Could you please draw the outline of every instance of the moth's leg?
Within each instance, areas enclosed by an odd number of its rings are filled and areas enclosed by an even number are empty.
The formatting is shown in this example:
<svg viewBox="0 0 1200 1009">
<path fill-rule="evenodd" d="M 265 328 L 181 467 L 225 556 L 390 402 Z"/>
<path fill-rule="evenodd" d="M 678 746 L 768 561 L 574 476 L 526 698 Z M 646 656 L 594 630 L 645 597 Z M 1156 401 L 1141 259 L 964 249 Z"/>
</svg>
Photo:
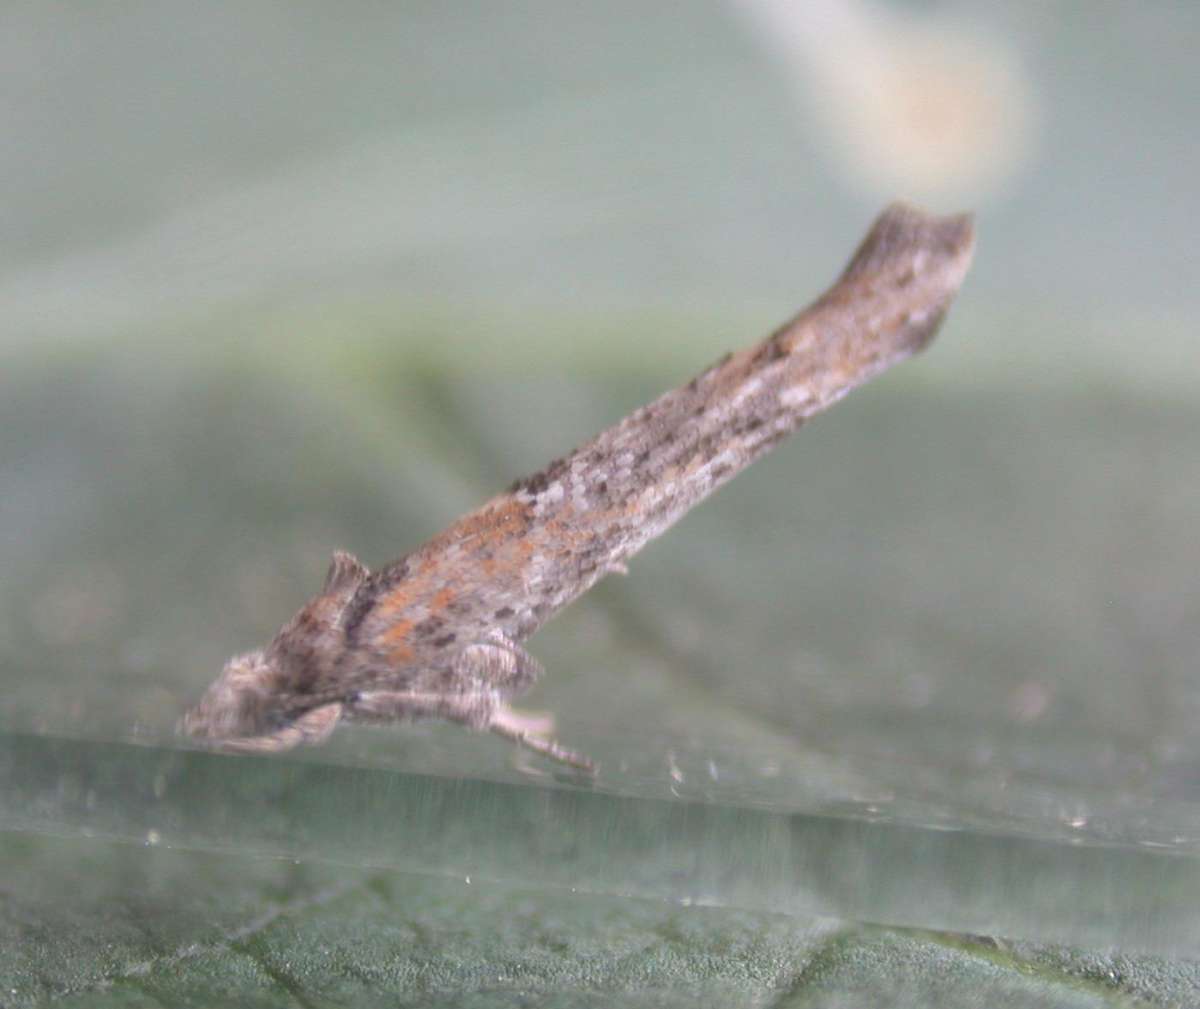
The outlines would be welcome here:
<svg viewBox="0 0 1200 1009">
<path fill-rule="evenodd" d="M 542 674 L 542 666 L 537 660 L 517 644 L 498 632 L 493 632 L 486 641 L 467 646 L 456 656 L 454 671 L 463 682 L 475 681 L 498 690 L 502 696 L 507 697 L 523 692 Z M 501 704 L 495 707 L 484 727 L 501 736 L 512 740 L 540 754 L 581 769 L 593 771 L 595 766 L 589 759 L 562 746 L 549 737 L 553 730 L 553 718 L 530 713 L 525 715 Z"/>
<path fill-rule="evenodd" d="M 491 731 L 503 737 L 514 741 L 530 750 L 557 761 L 591 773 L 595 772 L 595 764 L 587 757 L 563 746 L 556 741 L 531 730 L 528 716 L 501 705 L 495 712 L 487 727 Z"/>
<path fill-rule="evenodd" d="M 465 684 L 478 683 L 485 687 L 497 689 L 505 699 L 525 692 L 544 672 L 540 662 L 523 648 L 499 631 L 493 631 L 485 640 L 465 646 L 454 658 L 453 668 L 458 681 Z"/>
<path fill-rule="evenodd" d="M 548 711 L 532 711 L 525 709 L 515 709 L 506 705 L 501 707 L 514 724 L 519 723 L 519 728 L 531 735 L 546 737 L 554 736 L 556 725 L 556 720 L 554 714 Z"/>
<path fill-rule="evenodd" d="M 438 718 L 458 723 L 479 730 L 487 730 L 514 741 L 535 752 L 583 770 L 594 771 L 594 765 L 589 759 L 566 748 L 540 733 L 547 726 L 545 717 L 518 713 L 500 703 L 494 690 L 446 694 L 400 691 L 366 691 L 349 703 L 349 714 L 356 719 L 378 722 Z"/>
<path fill-rule="evenodd" d="M 462 693 L 446 693 L 403 691 L 363 691 L 348 703 L 350 715 L 358 720 L 372 722 L 410 721 L 435 718 L 456 722 L 477 729 L 484 729 L 489 725 L 492 714 L 500 704 L 494 691 L 474 691 Z"/>
<path fill-rule="evenodd" d="M 508 724 L 531 735 L 549 736 L 554 730 L 554 715 L 548 712 L 520 712 L 502 705 L 494 690 L 461 693 L 445 693 L 394 691 L 364 691 L 348 702 L 348 715 L 358 721 L 377 722 L 410 721 L 435 718 L 453 721 L 477 729 L 489 729 L 497 711 L 504 710 Z"/>
<path fill-rule="evenodd" d="M 332 732 L 343 713 L 343 705 L 339 702 L 324 705 L 307 712 L 274 732 L 252 737 L 233 737 L 217 741 L 218 749 L 234 752 L 256 753 L 285 751 L 303 743 L 312 744 L 323 742 Z"/>
</svg>

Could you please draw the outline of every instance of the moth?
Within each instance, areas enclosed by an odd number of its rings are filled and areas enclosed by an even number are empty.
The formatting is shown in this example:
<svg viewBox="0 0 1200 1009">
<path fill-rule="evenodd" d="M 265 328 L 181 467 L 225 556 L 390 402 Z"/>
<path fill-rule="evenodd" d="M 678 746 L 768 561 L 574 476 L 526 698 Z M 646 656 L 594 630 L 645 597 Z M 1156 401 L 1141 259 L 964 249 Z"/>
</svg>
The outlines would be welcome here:
<svg viewBox="0 0 1200 1009">
<path fill-rule="evenodd" d="M 372 573 L 349 553 L 335 552 L 323 588 L 262 649 L 235 656 L 180 723 L 183 731 L 226 750 L 272 752 L 324 740 L 342 720 L 380 723 L 434 718 L 496 733 L 549 758 L 590 772 L 593 762 L 553 740 L 550 720 L 518 712 L 509 705 L 541 676 L 543 668 L 522 644 L 553 615 L 611 572 L 620 572 L 639 549 L 810 418 L 862 383 L 925 347 L 934 336 L 969 267 L 975 239 L 970 215 L 935 217 L 903 204 L 893 204 L 879 216 L 840 276 L 814 303 L 757 345 L 729 354 L 686 384 L 666 393 L 541 471 L 519 481 L 404 557 Z"/>
</svg>

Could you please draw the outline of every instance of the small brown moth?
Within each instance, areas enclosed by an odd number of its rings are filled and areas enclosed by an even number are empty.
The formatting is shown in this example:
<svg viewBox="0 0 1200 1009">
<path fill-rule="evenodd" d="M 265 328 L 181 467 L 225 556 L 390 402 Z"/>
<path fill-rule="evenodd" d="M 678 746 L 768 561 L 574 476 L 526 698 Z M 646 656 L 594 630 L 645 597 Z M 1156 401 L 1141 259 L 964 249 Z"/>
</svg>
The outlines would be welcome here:
<svg viewBox="0 0 1200 1009">
<path fill-rule="evenodd" d="M 550 739 L 550 720 L 518 713 L 507 705 L 541 676 L 541 665 L 520 645 L 554 614 L 610 572 L 623 572 L 630 557 L 723 483 L 848 391 L 928 345 L 970 266 L 974 237 L 970 216 L 938 218 L 897 203 L 880 215 L 840 277 L 816 302 L 758 345 L 728 355 L 697 377 L 640 409 L 589 442 L 466 515 L 422 547 L 373 574 L 344 551 L 335 553 L 323 589 L 262 649 L 234 657 L 181 724 L 184 731 L 228 750 L 271 751 L 324 740 L 341 719 L 372 722 L 440 718 L 499 734 L 556 760 L 590 771 L 593 763 Z"/>
</svg>

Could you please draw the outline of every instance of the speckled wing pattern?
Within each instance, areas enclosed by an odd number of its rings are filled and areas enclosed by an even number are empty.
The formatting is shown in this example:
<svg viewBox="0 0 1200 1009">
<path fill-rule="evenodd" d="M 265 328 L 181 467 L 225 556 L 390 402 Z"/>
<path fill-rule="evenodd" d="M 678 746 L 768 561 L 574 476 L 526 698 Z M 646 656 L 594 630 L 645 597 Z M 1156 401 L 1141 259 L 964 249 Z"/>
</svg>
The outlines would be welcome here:
<svg viewBox="0 0 1200 1009">
<path fill-rule="evenodd" d="M 505 705 L 540 675 L 540 665 L 519 646 L 550 617 L 610 572 L 619 571 L 641 547 L 807 420 L 883 370 L 921 350 L 930 342 L 971 264 L 974 225 L 968 215 L 939 218 L 897 203 L 880 215 L 841 276 L 824 295 L 761 343 L 726 356 L 685 385 L 666 393 L 540 472 L 519 481 L 401 560 L 371 575 L 349 555 L 337 554 L 325 587 L 258 657 L 259 713 L 224 735 L 225 742 L 249 728 L 291 733 L 273 749 L 307 740 L 294 723 L 315 710 L 333 705 L 339 715 L 374 721 L 424 717 L 446 718 L 513 738 L 551 757 L 587 768 L 589 761 L 557 745 Z M 220 740 L 213 718 L 194 709 L 188 731 Z M 316 727 L 327 735 L 327 715 Z"/>
</svg>

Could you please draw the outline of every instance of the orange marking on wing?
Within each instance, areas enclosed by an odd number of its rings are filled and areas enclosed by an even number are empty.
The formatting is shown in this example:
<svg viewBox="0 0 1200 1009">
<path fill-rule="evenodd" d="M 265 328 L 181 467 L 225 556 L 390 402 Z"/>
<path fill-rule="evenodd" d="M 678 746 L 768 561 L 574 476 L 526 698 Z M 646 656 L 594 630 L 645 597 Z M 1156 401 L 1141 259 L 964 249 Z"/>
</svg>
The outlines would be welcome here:
<svg viewBox="0 0 1200 1009">
<path fill-rule="evenodd" d="M 525 538 L 512 544 L 513 561 L 514 565 L 521 566 L 525 566 L 531 558 L 535 550 L 535 544 L 531 538 Z"/>
<path fill-rule="evenodd" d="M 416 579 L 406 579 L 380 598 L 372 609 L 382 618 L 399 618 L 401 614 L 415 603 L 419 594 L 420 586 Z"/>
<path fill-rule="evenodd" d="M 577 538 L 577 535 L 561 517 L 556 517 L 549 520 L 546 524 L 541 538 L 554 542 L 570 542 Z"/>
<path fill-rule="evenodd" d="M 443 547 L 452 543 L 462 543 L 472 539 L 481 538 L 490 545 L 522 534 L 528 526 L 529 519 L 528 506 L 512 498 L 500 498 L 462 518 L 439 536 L 429 546 Z"/>
<path fill-rule="evenodd" d="M 500 506 L 494 514 L 490 530 L 484 530 L 485 537 L 490 538 L 494 542 L 521 536 L 527 530 L 529 523 L 528 507 L 516 501 L 512 500 Z"/>
<path fill-rule="evenodd" d="M 393 661 L 398 662 L 406 661 L 412 657 L 413 651 L 408 639 L 408 635 L 413 626 L 413 620 L 401 620 L 380 634 L 378 640 L 379 644 L 387 649 L 389 658 Z"/>
<path fill-rule="evenodd" d="M 535 549 L 534 536 L 532 532 L 528 537 L 510 540 L 499 545 L 491 557 L 482 561 L 481 568 L 486 577 L 500 583 L 505 583 L 514 576 L 522 576 Z"/>
<path fill-rule="evenodd" d="M 411 660 L 413 656 L 413 651 L 411 647 L 407 645 L 398 645 L 388 650 L 387 654 L 389 662 L 399 665 L 405 664 Z"/>
</svg>

